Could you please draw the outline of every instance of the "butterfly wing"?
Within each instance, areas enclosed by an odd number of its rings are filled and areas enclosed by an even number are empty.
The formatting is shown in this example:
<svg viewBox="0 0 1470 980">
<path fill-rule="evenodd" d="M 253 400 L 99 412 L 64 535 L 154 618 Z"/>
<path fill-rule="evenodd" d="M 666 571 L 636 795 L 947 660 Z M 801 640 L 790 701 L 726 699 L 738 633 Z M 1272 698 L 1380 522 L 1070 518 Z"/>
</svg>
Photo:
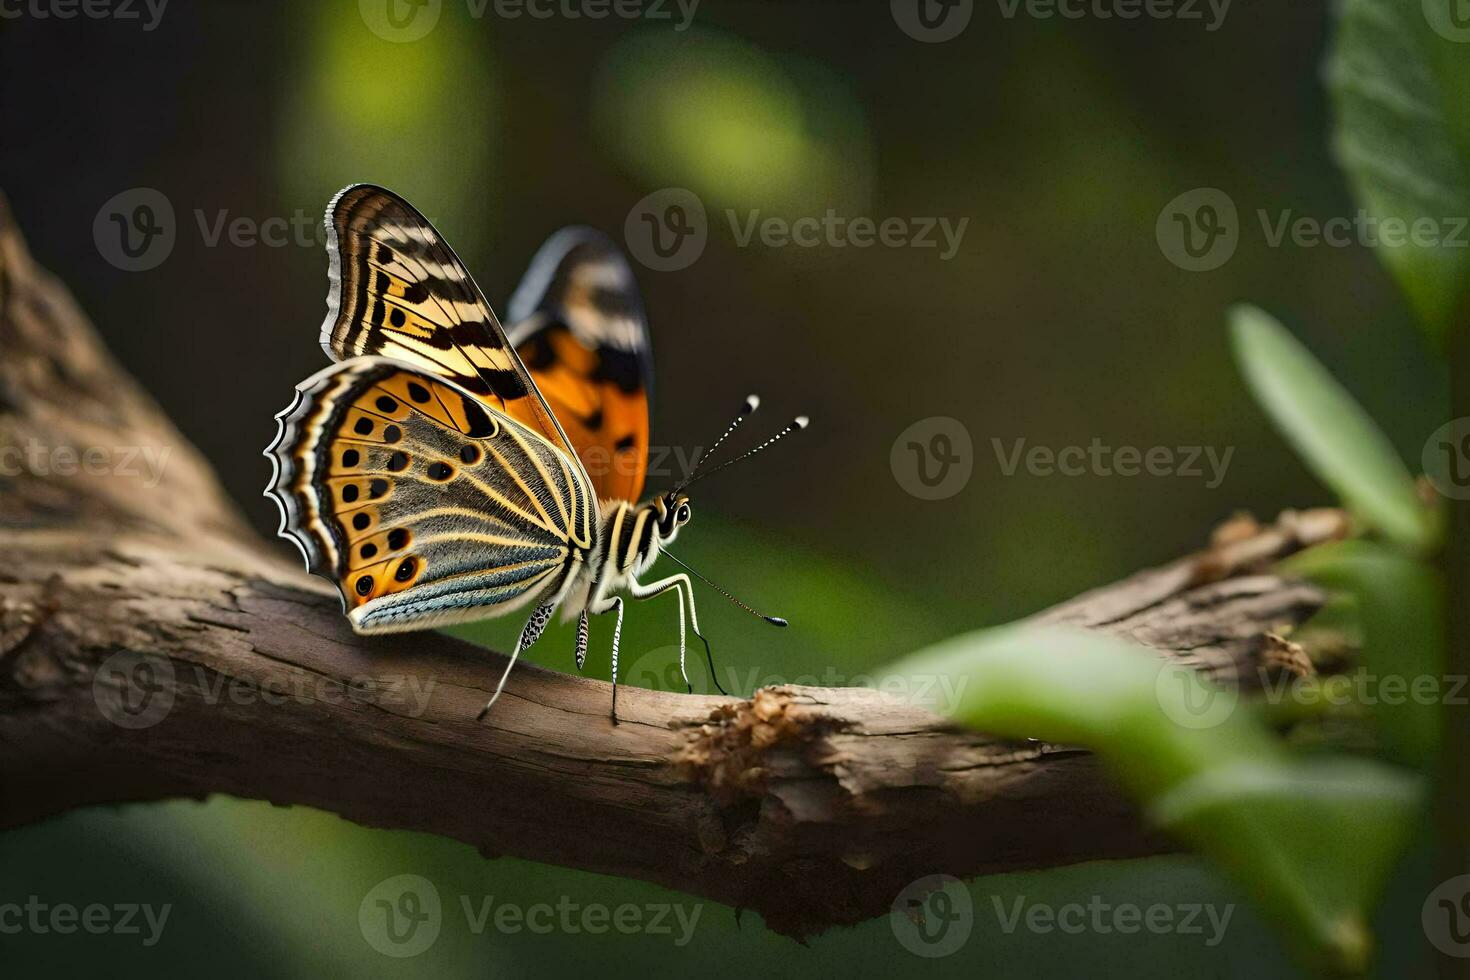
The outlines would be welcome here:
<svg viewBox="0 0 1470 980">
<path fill-rule="evenodd" d="M 457 384 L 383 357 L 356 357 L 331 366 L 300 384 L 294 403 L 278 416 L 279 432 L 267 452 L 275 469 L 268 492 L 282 510 L 281 534 L 298 544 L 311 571 L 336 582 L 353 628 L 360 633 L 387 633 L 498 615 L 532 600 L 559 601 L 595 544 L 597 500 L 574 460 L 537 432 Z"/>
<path fill-rule="evenodd" d="M 652 360 L 644 309 L 632 270 L 620 249 L 604 235 L 589 228 L 566 228 L 554 234 L 539 250 L 509 303 L 510 339 L 582 461 L 600 497 L 637 501 L 643 489 L 648 461 Z"/>
<path fill-rule="evenodd" d="M 532 429 L 563 450 L 580 466 L 580 458 L 506 337 L 505 332 L 462 262 L 423 215 L 395 193 L 374 185 L 360 184 L 344 188 L 329 204 L 326 217 L 329 280 L 328 311 L 321 333 L 321 345 L 335 361 L 364 355 L 383 355 L 451 381 Z"/>
</svg>

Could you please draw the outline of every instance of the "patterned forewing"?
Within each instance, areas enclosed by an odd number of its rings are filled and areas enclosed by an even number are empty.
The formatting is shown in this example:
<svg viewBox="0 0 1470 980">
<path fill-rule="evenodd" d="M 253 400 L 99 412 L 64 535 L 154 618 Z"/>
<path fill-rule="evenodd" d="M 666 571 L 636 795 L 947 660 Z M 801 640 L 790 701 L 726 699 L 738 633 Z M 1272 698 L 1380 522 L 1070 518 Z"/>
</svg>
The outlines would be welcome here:
<svg viewBox="0 0 1470 980">
<path fill-rule="evenodd" d="M 321 345 L 335 360 L 381 354 L 455 383 L 529 427 L 575 458 L 575 450 L 510 344 L 498 320 L 462 263 L 425 217 L 403 199 L 381 187 L 363 184 L 346 187 L 329 203 L 327 214 L 329 269 L 328 312 L 322 328 Z"/>
</svg>

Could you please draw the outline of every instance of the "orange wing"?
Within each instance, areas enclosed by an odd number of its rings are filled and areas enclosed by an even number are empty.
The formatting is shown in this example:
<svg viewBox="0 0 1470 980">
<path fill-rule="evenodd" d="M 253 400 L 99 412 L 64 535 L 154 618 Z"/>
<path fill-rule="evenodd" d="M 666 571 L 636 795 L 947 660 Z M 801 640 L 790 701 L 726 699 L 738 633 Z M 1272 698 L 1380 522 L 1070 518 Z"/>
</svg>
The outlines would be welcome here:
<svg viewBox="0 0 1470 980">
<path fill-rule="evenodd" d="M 540 249 L 509 303 L 510 340 L 582 461 L 599 497 L 637 501 L 643 489 L 648 465 L 652 362 L 645 315 L 630 265 L 616 245 L 603 234 L 587 228 L 566 228 L 554 234 Z"/>
<path fill-rule="evenodd" d="M 423 215 L 395 193 L 371 184 L 345 187 L 329 204 L 326 217 L 329 276 L 328 312 L 322 328 L 321 345 L 337 361 L 365 355 L 382 355 L 453 382 L 541 434 L 575 461 L 575 447 L 540 394 L 492 310 L 461 261 Z"/>
</svg>

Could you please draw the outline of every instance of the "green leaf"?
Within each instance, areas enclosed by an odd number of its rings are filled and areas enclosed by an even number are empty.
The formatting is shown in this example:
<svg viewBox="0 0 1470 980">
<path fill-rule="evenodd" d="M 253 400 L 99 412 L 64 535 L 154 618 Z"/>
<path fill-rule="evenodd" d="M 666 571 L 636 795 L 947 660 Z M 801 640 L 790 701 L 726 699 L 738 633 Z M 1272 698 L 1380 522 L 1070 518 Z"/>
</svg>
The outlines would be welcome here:
<svg viewBox="0 0 1470 980">
<path fill-rule="evenodd" d="M 1414 824 L 1422 790 L 1417 780 L 1378 762 L 1320 759 L 1307 766 L 1288 755 L 1248 703 L 1190 671 L 1118 638 L 1061 629 L 1011 626 L 963 636 L 917 654 L 892 667 L 884 690 L 949 691 L 940 708 L 965 723 L 1003 737 L 1035 737 L 1093 748 L 1155 820 L 1206 855 L 1270 911 L 1299 955 L 1314 966 L 1361 973 L 1369 954 L 1367 911 Z"/>
<path fill-rule="evenodd" d="M 1303 919 L 1311 933 L 1325 940 L 1326 955 L 1315 964 L 1340 973 L 1362 973 L 1370 958 L 1372 942 L 1367 916 L 1409 837 L 1421 808 L 1419 783 L 1411 777 L 1366 760 L 1317 758 L 1306 762 L 1252 761 L 1209 769 L 1155 799 L 1148 811 L 1153 821 L 1209 856 L 1231 877 L 1242 883 L 1273 919 Z"/>
<path fill-rule="evenodd" d="M 1422 4 L 1414 0 L 1344 0 L 1325 76 L 1335 109 L 1334 151 L 1365 211 L 1383 240 L 1389 218 L 1411 231 L 1417 222 L 1434 231 L 1433 240 L 1406 235 L 1399 245 L 1378 244 L 1376 250 L 1405 293 L 1428 334 L 1442 340 L 1462 304 L 1470 277 L 1470 248 L 1464 247 L 1464 218 L 1470 214 L 1470 175 L 1465 148 L 1470 128 L 1470 101 L 1464 98 L 1467 67 L 1465 49 L 1470 33 L 1448 20 L 1455 3 Z"/>
<path fill-rule="evenodd" d="M 1256 399 L 1312 471 L 1359 516 L 1398 544 L 1416 553 L 1430 550 L 1438 534 L 1431 513 L 1421 504 L 1412 477 L 1386 437 L 1351 396 L 1306 349 L 1271 316 L 1255 307 L 1243 305 L 1232 308 L 1229 318 L 1234 355 Z"/>
<path fill-rule="evenodd" d="M 1367 541 L 1341 541 L 1309 549 L 1278 565 L 1283 572 L 1308 578 L 1354 596 L 1363 634 L 1363 669 L 1354 688 L 1373 713 L 1386 749 L 1394 760 L 1431 772 L 1435 764 L 1441 726 L 1441 711 L 1447 697 L 1464 695 L 1445 675 L 1444 596 L 1440 575 L 1431 567 Z"/>
</svg>

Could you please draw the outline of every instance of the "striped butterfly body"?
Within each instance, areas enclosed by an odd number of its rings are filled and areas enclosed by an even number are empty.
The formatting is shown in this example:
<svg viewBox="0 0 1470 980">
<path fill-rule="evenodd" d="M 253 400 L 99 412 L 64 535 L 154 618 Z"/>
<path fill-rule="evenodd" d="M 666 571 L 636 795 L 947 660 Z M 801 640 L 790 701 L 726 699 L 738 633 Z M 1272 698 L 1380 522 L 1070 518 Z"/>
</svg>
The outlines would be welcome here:
<svg viewBox="0 0 1470 980">
<path fill-rule="evenodd" d="M 630 267 L 611 241 L 588 229 L 565 229 L 547 240 L 510 302 L 514 328 L 506 332 L 457 257 L 412 205 L 381 187 L 354 184 L 333 198 L 327 214 L 330 291 L 320 342 L 334 363 L 298 385 L 295 401 L 277 417 L 279 432 L 267 451 L 274 472 L 267 493 L 282 511 L 281 535 L 299 546 L 309 570 L 337 584 L 350 625 L 361 634 L 407 631 L 502 615 L 527 605 L 533 608 L 511 660 L 538 638 L 555 610 L 579 619 L 577 667 L 585 662 L 589 615 L 617 612 L 612 641 L 613 721 L 624 590 L 637 599 L 675 592 L 679 600 L 681 672 L 688 626 L 701 638 L 689 577 L 683 573 L 645 584 L 641 579 L 692 514 L 684 488 L 698 476 L 708 453 L 677 488 L 638 504 L 647 468 L 651 359 L 646 326 Z M 757 405 L 754 398 L 712 449 Z M 806 423 L 801 418 L 751 453 Z"/>
</svg>

